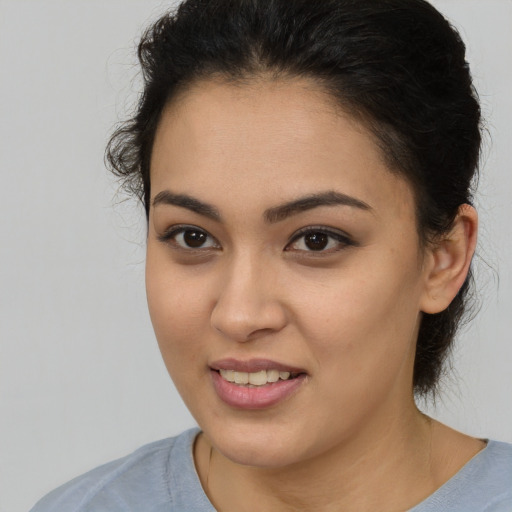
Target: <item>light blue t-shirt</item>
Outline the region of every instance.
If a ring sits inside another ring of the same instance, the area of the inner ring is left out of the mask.
[[[49,494],[36,504],[30,512],[216,512],[203,490],[193,463],[192,445],[199,430],[191,429],[174,438],[165,439],[144,446],[128,456],[101,466],[71,481]],[[512,512],[512,445],[490,440],[486,447],[467,463],[458,473],[426,500],[413,508],[410,512]]]

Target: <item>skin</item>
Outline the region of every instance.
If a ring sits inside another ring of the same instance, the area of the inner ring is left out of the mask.
[[[358,510],[405,510],[426,498],[484,446],[482,442],[460,434],[422,415],[415,406],[412,390],[412,374],[416,339],[422,312],[439,312],[450,303],[465,279],[476,241],[477,214],[470,206],[462,206],[453,229],[434,246],[421,247],[417,231],[413,193],[407,181],[388,169],[370,133],[343,112],[314,84],[305,80],[268,81],[261,79],[241,86],[213,81],[197,83],[165,108],[157,132],[151,161],[151,201],[161,193],[184,194],[215,208],[221,219],[215,219],[184,206],[159,202],[150,206],[146,276],[149,310],[162,355],[175,385],[203,431],[196,441],[194,455],[199,477],[210,500],[219,511],[267,510]],[[303,369],[307,375],[299,389],[284,401],[262,410],[243,410],[227,405],[215,394],[209,364],[227,357],[243,360],[262,357]],[[368,205],[368,209],[344,205],[324,205],[294,212],[271,224],[264,216],[268,210],[301,197],[328,191],[347,195]],[[349,242],[331,238],[325,251],[310,251],[298,231],[309,226],[315,231],[343,233]],[[204,245],[191,249],[180,234],[170,236],[173,226],[192,225],[206,233]]]

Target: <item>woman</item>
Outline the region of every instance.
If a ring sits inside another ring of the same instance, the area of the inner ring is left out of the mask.
[[[111,167],[144,203],[148,221],[146,281],[149,310],[163,358],[179,392],[201,428],[144,447],[128,457],[93,470],[44,498],[33,510],[109,510],[244,511],[264,510],[367,511],[509,511],[512,507],[512,446],[471,438],[421,414],[413,396],[433,393],[466,303],[477,232],[477,214],[471,203],[471,185],[477,168],[480,146],[480,111],[459,36],[433,7],[421,0],[187,0],[176,13],[161,18],[145,35],[138,49],[146,83],[136,116],[112,136],[107,154]]]

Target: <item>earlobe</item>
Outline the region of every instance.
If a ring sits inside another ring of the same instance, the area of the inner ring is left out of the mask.
[[[441,236],[429,249],[425,262],[425,289],[420,306],[423,313],[436,314],[447,308],[456,295],[466,279],[477,242],[478,216],[476,210],[468,204],[462,204],[459,209],[451,231]]]

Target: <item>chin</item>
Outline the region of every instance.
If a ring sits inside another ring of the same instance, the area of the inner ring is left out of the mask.
[[[300,436],[298,437],[289,432],[280,432],[281,429],[271,426],[264,428],[253,425],[249,428],[225,428],[214,431],[205,430],[205,433],[215,448],[224,456],[231,461],[241,465],[264,468],[277,468],[286,466],[296,463],[301,458],[299,448],[304,446]]]
[[[246,443],[232,443],[216,445],[218,450],[224,457],[237,464],[247,466],[263,468],[280,468],[297,462],[297,453],[292,454],[287,450],[273,445],[261,446],[260,444]]]

